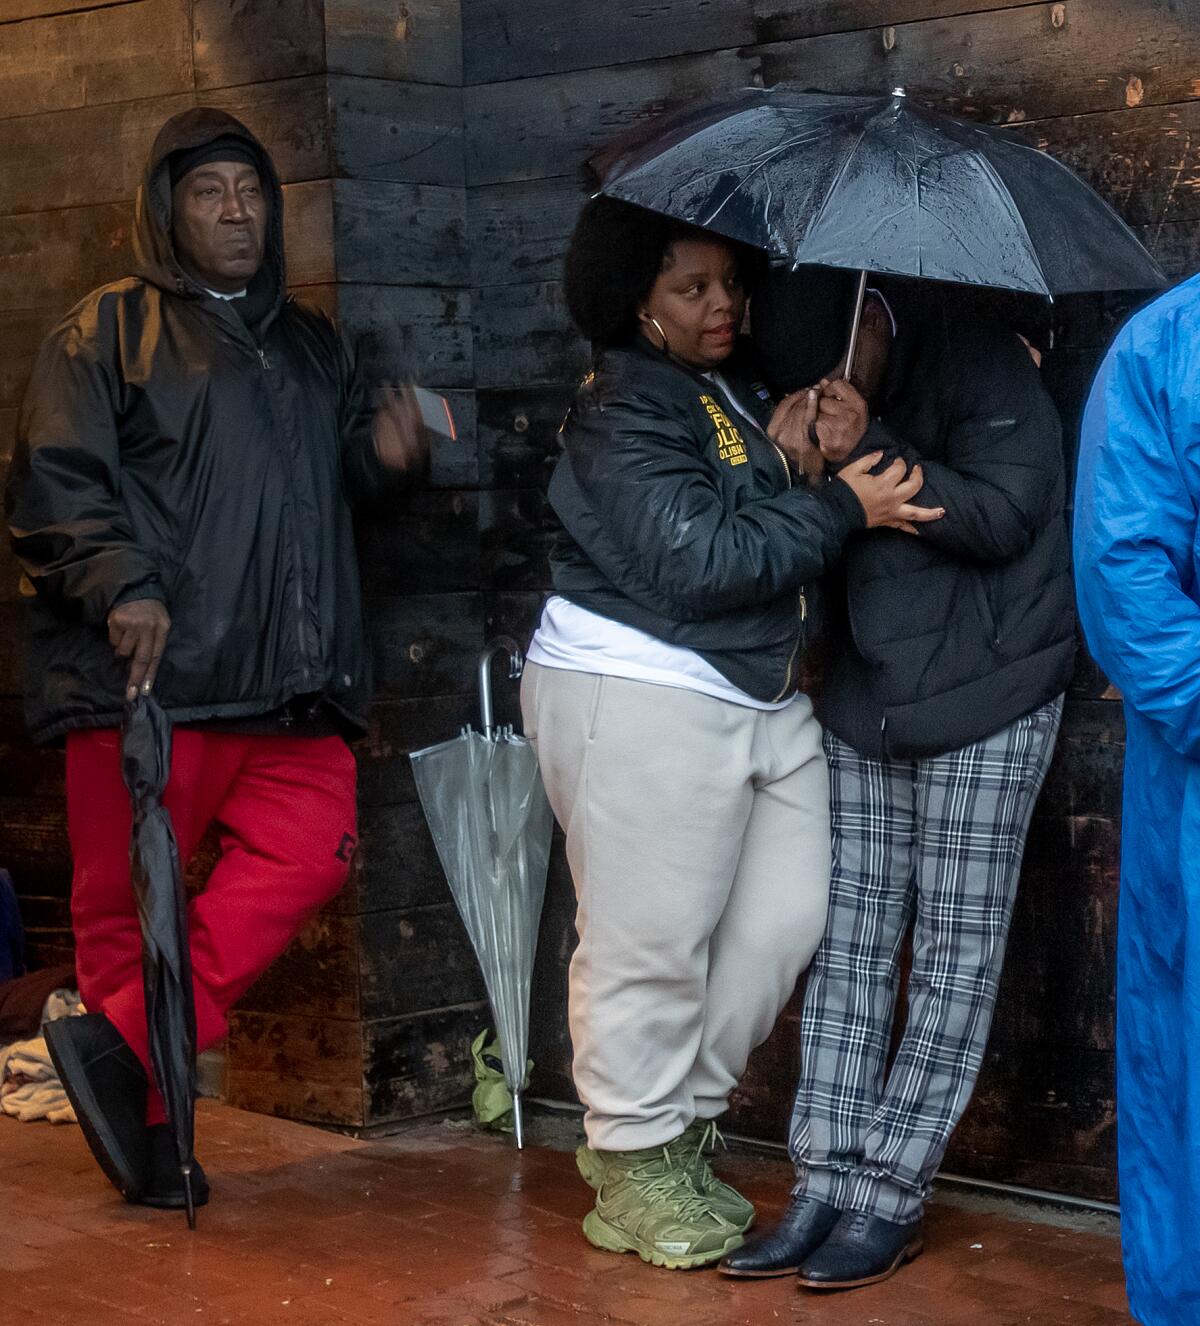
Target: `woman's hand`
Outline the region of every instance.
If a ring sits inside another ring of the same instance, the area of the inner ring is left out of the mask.
[[[792,466],[805,476],[811,486],[824,478],[825,460],[812,438],[812,427],[817,416],[818,396],[814,389],[805,389],[791,394],[779,403],[767,427],[767,434]]]
[[[850,485],[866,514],[868,528],[891,527],[913,534],[917,533],[916,525],[940,519],[945,513],[944,508],[929,508],[912,505],[911,500],[923,487],[923,474],[919,464],[906,474],[905,462],[898,458],[878,475],[870,474],[871,469],[881,461],[883,452],[874,452],[849,464],[838,473],[837,479]]]
[[[859,391],[845,378],[824,379],[812,390],[817,399],[813,433],[825,460],[834,464],[840,463],[853,453],[866,432],[870,417],[866,401]]]

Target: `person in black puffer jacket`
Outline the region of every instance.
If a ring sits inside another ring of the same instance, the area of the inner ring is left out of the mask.
[[[751,321],[766,380],[781,395],[810,384],[820,403],[813,439],[831,474],[869,450],[921,464],[925,481],[918,501],[945,506],[945,518],[904,535],[882,529],[854,535],[831,585],[828,655],[818,709],[830,766],[834,856],[827,932],[811,966],[801,1025],[801,1073],[790,1139],[799,1179],[784,1220],[727,1259],[727,1274],[753,1276],[795,1273],[811,1288],[844,1288],[883,1279],[921,1250],[921,1211],[950,1136],[970,1098],[990,1024],[1029,821],[1052,755],[1075,650],[1060,424],[1027,345],[1012,332],[895,314],[880,292],[868,295],[852,386],[838,361],[853,307],[851,275],[803,268],[770,275],[756,292]],[[903,935],[914,926],[907,1022],[894,1061],[887,1069]],[[858,413],[862,435],[853,447],[835,439],[820,420],[826,404]]]
[[[241,123],[216,109],[193,109],[168,120],[155,141],[138,196],[135,237],[136,275],[93,291],[54,329],[40,350],[21,413],[5,508],[27,595],[26,700],[29,725],[38,740],[66,739],[67,812],[75,869],[72,893],[79,985],[90,1013],[48,1027],[50,1049],[96,1159],[128,1200],[156,1206],[184,1205],[184,1189],[160,1096],[152,1089],[138,922],[130,880],[130,801],[122,781],[119,728],[125,704],[152,690],[175,725],[170,779],[164,798],[185,864],[213,820],[220,825],[222,856],[189,916],[198,1049],[221,1038],[228,1009],[345,880],[355,844],[355,760],[344,739],[366,728],[368,676],[350,502],[383,503],[422,477],[428,453],[414,403],[403,393],[376,412],[330,319],[288,300],[283,247],[283,195],[270,155]],[[194,1192],[205,1199],[204,1178],[193,1175]]]
[[[798,687],[810,586],[838,560],[850,533],[869,525],[936,520],[940,514],[907,503],[922,481],[901,461],[870,478],[877,456],[864,457],[815,491],[792,464],[815,408],[800,396],[771,411],[728,366],[744,310],[744,257],[720,238],[603,197],[585,207],[568,252],[565,289],[572,316],[596,348],[596,367],[575,400],[562,432],[563,450],[549,486],[554,589],[530,648],[522,689],[522,711],[554,811],[563,826],[578,905],[579,945],[571,962],[569,1006],[575,1083],[587,1110],[579,1168],[599,1192],[583,1229],[594,1245],[679,1269],[714,1261],[739,1242],[754,1208],[712,1175],[704,1154],[751,1051],[769,1032],[822,934],[828,886],[828,788],[818,724]]]

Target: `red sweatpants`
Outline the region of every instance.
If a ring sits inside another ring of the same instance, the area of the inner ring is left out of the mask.
[[[171,774],[163,801],[172,816],[181,861],[186,865],[211,822],[219,828],[221,856],[205,887],[188,909],[199,1051],[223,1037],[228,1010],[304,926],[313,913],[343,887],[356,841],[356,763],[341,738],[265,737],[218,734],[183,728],[175,730]],[[70,733],[66,753],[68,828],[74,860],[72,910],[80,991],[88,1010],[103,1012],[122,1034],[151,1075],[141,965],[141,938],[130,881],[131,805],[121,777],[118,732],[101,728]],[[146,1120],[154,1124],[165,1118],[158,1093],[151,1087]]]

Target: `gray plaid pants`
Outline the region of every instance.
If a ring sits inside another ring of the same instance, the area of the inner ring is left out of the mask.
[[[943,756],[915,761],[871,760],[827,733],[833,825],[833,866],[828,927],[810,969],[801,1022],[801,1075],[791,1125],[790,1148],[799,1175],[795,1191],[839,1207],[906,1223],[918,1219],[949,1140],[971,1097],[990,1027],[1029,821],[1051,759],[1062,712],[1062,696],[988,738]],[[914,933],[906,1025],[890,1072],[886,1068],[898,988],[900,948],[910,923]]]

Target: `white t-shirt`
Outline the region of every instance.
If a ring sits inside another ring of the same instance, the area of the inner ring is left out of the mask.
[[[611,620],[556,595],[549,598],[527,653],[529,660],[542,666],[623,678],[691,690],[746,707],[761,710],[779,710],[794,702],[795,694],[776,702],[758,700],[734,685],[693,650],[667,643],[636,628]],[[718,373],[705,374],[718,388],[726,399],[753,428],[761,426],[739,403]]]

